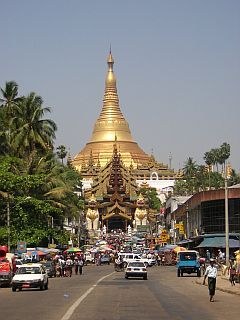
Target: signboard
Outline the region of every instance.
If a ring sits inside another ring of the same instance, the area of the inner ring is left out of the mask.
[[[142,232],[149,233],[150,231],[150,226],[148,225],[137,225],[137,232]]]
[[[160,236],[160,242],[167,242],[168,238],[167,236]]]
[[[160,236],[160,242],[164,243],[163,242],[165,243],[166,241],[167,243],[170,238],[170,235],[164,232],[164,234],[163,232]]]
[[[55,249],[57,245],[55,244],[49,244],[48,247],[50,249]]]
[[[167,230],[166,229],[162,229],[161,233],[162,237],[163,235],[167,235]]]
[[[27,243],[24,241],[18,241],[17,244],[17,250],[19,254],[26,253],[27,251]]]
[[[179,225],[179,234],[184,234],[184,227],[183,222],[180,222]]]

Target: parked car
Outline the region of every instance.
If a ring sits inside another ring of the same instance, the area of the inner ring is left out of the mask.
[[[103,254],[102,256],[101,254],[100,263],[103,264],[108,264],[109,266],[110,262],[110,258],[109,254]]]
[[[56,269],[53,262],[51,261],[47,261],[45,262],[41,262],[41,263],[45,268],[47,272],[49,278],[50,277],[56,277]]]
[[[147,269],[145,264],[143,263],[145,262],[137,261],[133,261],[128,263],[126,268],[125,271],[125,278],[127,279],[130,277],[141,277],[145,280],[147,280]]]
[[[177,253],[177,262],[176,266],[177,268],[177,275],[179,278],[181,274],[182,277],[184,273],[189,273],[187,274],[195,273],[199,277],[201,276],[200,259],[198,251],[190,250],[188,251],[181,251]]]
[[[23,288],[37,288],[39,287],[41,291],[42,289],[48,290],[48,277],[46,269],[41,265],[43,264],[35,263],[32,264],[24,264],[20,266],[19,267],[16,272],[12,280],[12,291],[16,291],[18,288],[20,292]]]

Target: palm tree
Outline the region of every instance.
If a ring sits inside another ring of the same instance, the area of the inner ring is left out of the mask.
[[[198,192],[203,191],[205,191],[207,186],[207,176],[206,167],[203,165],[199,165],[197,166],[196,179],[196,188]]]
[[[50,112],[50,107],[42,107],[43,101],[41,97],[32,92],[26,97],[22,101],[19,105],[19,110],[14,120],[17,128],[15,135],[14,143],[17,149],[20,154],[26,154],[29,158],[35,151],[45,151],[53,148],[53,141],[55,138],[55,132],[57,129],[55,122],[49,119],[43,119],[45,113]]]
[[[213,165],[215,165],[218,173],[219,170],[218,169],[219,158],[220,156],[219,149],[215,148],[213,149],[211,149],[210,152],[212,155]]]
[[[195,181],[197,169],[197,165],[195,161],[193,161],[193,158],[189,157],[185,163],[184,167],[183,168],[183,172],[186,178],[187,185],[189,186],[189,189],[191,193],[194,193],[195,185]]]
[[[210,169],[214,163],[214,155],[212,151],[208,151],[210,152],[205,152],[204,156],[203,158],[205,162],[208,167],[208,171],[209,185],[209,191],[211,188],[211,184],[210,175],[211,171]]]
[[[4,154],[11,153],[12,145],[11,146],[12,140],[12,135],[14,131],[13,120],[14,117],[18,108],[19,103],[22,101],[23,97],[18,97],[18,86],[16,82],[12,81],[5,83],[5,88],[0,88],[1,93],[0,102],[0,120],[1,124],[0,135],[0,146],[1,151],[0,153],[4,155]]]
[[[195,161],[193,161],[193,158],[189,157],[185,163],[185,165],[183,169],[184,174],[186,178],[186,181],[189,186],[189,191],[190,189],[193,194],[195,186],[195,184],[194,180],[195,180],[197,169],[197,165]]]
[[[16,82],[14,81],[10,81],[5,83],[5,89],[1,88],[0,88],[2,96],[2,98],[0,98],[0,107],[2,107],[6,108],[6,112],[10,117],[14,115],[15,111],[15,109],[21,101],[22,101],[23,97],[18,97],[18,86]]]
[[[184,175],[187,177],[192,177],[194,176],[196,172],[197,166],[195,161],[193,161],[193,158],[189,157],[185,163],[185,165],[183,169]]]
[[[219,163],[223,166],[223,170],[226,174],[226,161],[230,156],[230,145],[226,142],[222,144],[219,149]]]
[[[63,159],[66,157],[67,153],[66,149],[64,145],[61,145],[57,147],[57,155],[61,160],[63,166]]]

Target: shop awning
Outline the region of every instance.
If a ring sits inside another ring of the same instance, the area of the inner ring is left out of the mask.
[[[186,244],[193,243],[193,240],[190,239],[187,239],[177,242],[177,245],[181,246]]]
[[[225,237],[206,237],[208,238],[204,238],[204,240],[196,247],[199,248],[226,248]],[[233,239],[229,239],[229,247],[232,248],[239,248],[240,246],[240,240]]]

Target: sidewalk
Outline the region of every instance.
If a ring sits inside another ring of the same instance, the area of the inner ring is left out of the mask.
[[[216,288],[216,289],[221,291],[229,293],[234,294],[240,295],[240,283],[236,283],[235,286],[232,286],[230,282],[228,277],[226,276],[220,275],[217,277]],[[199,277],[196,281],[197,284],[201,284],[202,286],[203,278],[202,276],[200,279]],[[206,283],[205,285],[207,285],[207,280]]]

